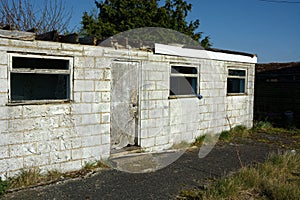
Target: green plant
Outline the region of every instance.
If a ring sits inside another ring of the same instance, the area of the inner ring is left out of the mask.
[[[253,129],[257,131],[267,131],[273,128],[273,126],[270,122],[266,121],[258,121],[260,122],[255,122],[254,125]]]
[[[8,189],[24,188],[30,186],[42,184],[59,181],[59,180],[67,178],[74,178],[79,177],[97,169],[104,168],[110,168],[110,167],[106,162],[102,161],[96,161],[94,162],[90,162],[86,163],[84,167],[80,170],[64,173],[62,173],[56,170],[49,171],[46,173],[41,174],[41,172],[39,168],[35,168],[25,169],[21,170],[19,174],[17,176],[9,178],[7,181],[2,181],[0,178],[0,195],[6,191]]]
[[[86,162],[82,170],[88,172],[92,171],[96,169],[103,168],[110,168],[108,164],[103,161],[99,160],[101,161],[87,162]]]
[[[19,174],[18,175],[14,177],[9,179],[9,188],[19,188],[26,187],[32,185],[34,185],[40,182],[41,181],[41,177],[40,170],[37,168],[33,168],[31,169],[25,169],[21,170]]]
[[[201,200],[202,198],[202,191],[195,189],[191,190],[182,190],[177,198],[179,200]]]
[[[206,187],[206,190],[195,191],[194,189],[190,191],[181,191],[179,199],[230,199],[276,199],[299,199],[300,193],[299,186],[300,188],[300,154],[285,153],[287,154],[279,154],[271,155],[264,163],[254,166],[241,168],[238,172],[223,178]]]
[[[248,129],[244,126],[243,125],[239,125],[229,130],[222,131],[220,135],[219,139],[225,141],[229,141],[238,137],[248,137],[250,133]]]
[[[221,140],[227,141],[231,139],[231,132],[229,131],[222,131],[219,138]]]
[[[0,196],[6,193],[6,191],[8,187],[8,182],[5,180],[4,182],[0,176]]]
[[[252,129],[252,132],[264,132],[270,134],[284,134],[293,135],[297,136],[300,135],[300,129],[298,129],[294,127],[288,128],[289,129],[273,127],[271,123],[266,121],[258,121],[260,122],[255,122],[255,123]]]
[[[48,171],[48,172],[45,176],[47,180],[48,181],[52,181],[61,179],[65,175],[57,170],[50,170],[52,171]]]
[[[235,126],[231,131],[234,135],[238,135],[243,137],[248,135],[248,130],[245,126],[241,125],[237,125],[239,126]]]
[[[205,139],[206,135],[201,135],[197,137],[196,136],[195,142],[192,143],[192,146],[201,146],[203,143]]]

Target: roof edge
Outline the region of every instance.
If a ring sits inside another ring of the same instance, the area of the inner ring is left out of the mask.
[[[230,61],[239,62],[252,63],[256,64],[257,62],[257,56],[254,54],[232,51],[228,50],[212,49],[214,48],[206,49],[202,49],[192,48],[188,47],[188,48],[163,44],[155,43],[154,53],[156,54],[169,55],[198,58],[207,59]]]

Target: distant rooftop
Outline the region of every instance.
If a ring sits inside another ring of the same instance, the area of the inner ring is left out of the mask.
[[[260,73],[265,72],[277,70],[282,70],[286,71],[288,70],[290,71],[296,68],[300,69],[300,62],[289,62],[287,63],[274,63],[260,64],[256,64],[256,72]]]

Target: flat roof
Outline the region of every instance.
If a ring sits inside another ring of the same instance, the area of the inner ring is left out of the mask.
[[[223,50],[210,48],[209,49],[197,48],[181,46],[176,45],[176,46],[171,45],[159,44],[155,43],[154,54],[170,55],[186,57],[198,58],[209,59],[227,61],[243,62],[250,63],[257,63],[257,56],[254,54],[252,54],[227,50]]]

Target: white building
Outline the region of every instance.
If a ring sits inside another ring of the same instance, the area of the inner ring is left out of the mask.
[[[68,171],[80,169],[86,162],[108,158],[115,150],[130,144],[136,144],[146,151],[158,151],[167,149],[182,141],[191,142],[199,135],[210,133],[218,133],[236,125],[252,126],[254,87],[254,68],[258,58],[254,55],[228,51],[192,49],[155,43],[154,51],[119,49],[105,47],[42,41],[36,40],[28,33],[0,30],[0,176],[14,176],[22,168],[38,167],[43,170],[53,170]]]

